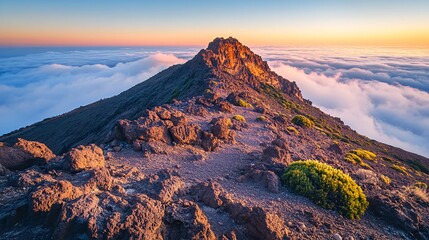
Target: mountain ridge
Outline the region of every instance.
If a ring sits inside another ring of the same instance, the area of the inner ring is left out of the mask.
[[[217,38],[192,59],[182,65],[172,66],[144,82],[114,97],[91,104],[1,138],[10,142],[0,143],[0,192],[5,193],[0,195],[0,237],[75,239],[130,239],[330,239],[426,239],[429,234],[429,198],[426,192],[429,181],[429,159],[370,139],[357,133],[338,118],[326,114],[303,98],[295,82],[288,81],[274,73],[262,59],[234,38]]]

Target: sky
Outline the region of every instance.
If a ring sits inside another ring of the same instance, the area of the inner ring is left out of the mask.
[[[251,0],[241,1],[222,0],[212,1],[201,0],[167,1],[152,1],[76,0],[72,1],[56,0],[0,0],[0,45],[5,46],[183,46],[203,46],[217,36],[233,36],[252,46],[374,46],[429,47],[429,0],[407,0],[289,0],[280,1],[276,0],[258,1]]]

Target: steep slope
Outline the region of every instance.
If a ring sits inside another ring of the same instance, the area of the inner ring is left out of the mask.
[[[143,83],[113,98],[101,101],[39,124],[5,137],[13,142],[13,137],[42,132],[48,126],[56,129],[50,132],[64,151],[75,144],[94,142],[99,145],[80,146],[52,159],[35,159],[36,147],[22,149],[19,144],[11,146],[0,144],[0,161],[14,151],[27,156],[25,167],[33,166],[21,171],[0,170],[0,239],[20,238],[117,239],[298,239],[360,239],[429,239],[429,198],[426,191],[429,180],[429,159],[361,136],[337,118],[325,114],[302,97],[297,85],[275,74],[261,58],[233,38],[217,38],[187,63],[172,67]],[[315,159],[323,166],[329,165],[323,174],[315,170],[307,171],[312,177],[303,176],[303,171],[292,172],[298,181],[288,181],[282,174],[299,160]],[[304,184],[317,180],[325,187],[336,191],[326,192],[308,185],[296,190]],[[332,177],[331,172],[342,173]],[[33,147],[42,144],[25,144]],[[103,121],[99,126],[97,117]]]
[[[200,51],[193,59],[182,65],[173,66],[128,90],[118,95],[74,110],[56,117],[50,118],[4,135],[0,137],[0,141],[13,143],[18,138],[23,138],[43,142],[57,153],[62,153],[79,144],[86,144],[94,142],[101,143],[106,137],[116,121],[122,118],[133,119],[138,117],[145,109],[165,103],[170,102],[174,99],[184,99],[194,96],[201,95],[208,86],[209,82],[214,79],[223,79],[239,86],[242,82],[236,82],[237,78],[254,85],[261,81],[273,84],[301,98],[300,92],[297,86],[271,72],[267,64],[262,59],[236,40],[231,38],[226,40],[218,38],[214,40],[207,49]]]

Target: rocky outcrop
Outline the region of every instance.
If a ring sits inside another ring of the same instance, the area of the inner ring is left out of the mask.
[[[45,144],[39,142],[33,141],[28,141],[24,139],[18,138],[18,140],[14,145],[15,149],[16,148],[22,149],[25,152],[31,154],[33,158],[38,159],[42,159],[46,161],[48,161],[56,156],[55,155]]]
[[[228,142],[233,142],[234,140],[235,132],[231,131],[231,127],[233,126],[230,118],[222,117],[218,117],[220,118],[216,118],[212,119],[211,124],[211,128],[210,126],[211,131],[215,137],[224,140]]]
[[[290,152],[289,152],[287,143],[285,140],[281,139],[277,139],[272,142],[272,144],[267,147],[263,150],[263,154],[262,158],[266,161],[271,164],[279,164],[285,166],[289,165],[292,161]]]
[[[429,234],[429,221],[427,218],[429,203],[429,201],[422,201],[412,192],[416,190],[411,188],[403,191],[396,190],[392,192],[386,191],[380,193],[373,197],[369,198],[369,203],[370,209],[384,221],[394,225],[410,233],[417,239],[426,239]]]
[[[185,144],[192,145],[197,143],[198,139],[200,139],[201,132],[201,128],[199,125],[193,124],[186,124],[184,125],[174,126],[169,129],[170,132],[175,142],[179,144]]]
[[[104,167],[105,163],[105,159],[103,154],[103,150],[94,144],[87,146],[82,146],[82,145],[72,149],[72,150],[65,154],[65,159],[63,164],[63,168],[71,172],[76,172],[102,167]]]
[[[171,205],[167,207],[166,212],[166,221],[169,226],[167,239],[197,239],[212,240],[217,239],[215,235],[212,230],[207,218],[201,210],[198,205],[191,201],[185,200],[180,200],[180,201]]]
[[[34,192],[30,196],[30,208],[35,214],[42,213],[48,213],[51,209],[53,205],[58,205],[62,204],[65,200],[72,200],[82,195],[83,193],[81,190],[74,186],[68,181],[61,180],[56,182],[40,187]]]
[[[8,146],[2,143],[0,146],[0,164],[7,168],[11,170],[20,170],[28,167],[36,163],[40,164],[45,163],[51,159],[55,157],[51,150],[45,145],[41,143],[33,141],[29,141],[19,138],[18,137],[18,141],[12,146]]]
[[[162,239],[162,229],[164,213],[164,208],[161,202],[150,198],[145,195],[141,194],[137,196],[137,203],[133,207],[130,215],[125,218],[124,227],[125,234],[124,235],[125,238],[136,239]]]
[[[218,208],[222,207],[236,222],[245,226],[247,235],[252,239],[288,239],[289,230],[287,228],[283,220],[275,214],[259,207],[249,207],[242,202],[225,193],[225,192],[219,184],[215,182],[207,182],[196,185],[191,190],[191,194],[196,200],[201,202],[210,207],[214,208]]]

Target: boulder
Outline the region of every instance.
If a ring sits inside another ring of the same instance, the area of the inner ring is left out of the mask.
[[[137,203],[132,207],[132,211],[126,218],[124,224],[124,229],[125,233],[124,239],[162,239],[162,230],[164,213],[164,209],[161,202],[150,198],[147,195],[139,194]]]
[[[202,137],[201,146],[204,150],[209,151],[213,151],[218,147],[221,145],[221,141],[217,138],[211,133],[204,131],[202,133]]]
[[[251,212],[251,215],[247,224],[246,225],[248,234],[254,239],[277,239],[281,240],[285,239],[289,239],[288,236],[289,232],[284,221],[277,215],[259,207],[254,207]]]
[[[192,104],[188,104],[190,105],[186,108],[186,113],[191,114],[197,116],[199,116],[204,117],[208,115],[208,111],[204,106]]]
[[[197,201],[203,202],[206,205],[213,208],[218,208],[222,206],[223,202],[220,196],[223,192],[223,190],[219,184],[215,182],[209,181],[210,182],[201,183],[191,188],[190,192],[193,197]]]
[[[42,159],[46,161],[48,161],[51,159],[56,157],[56,155],[44,144],[39,142],[33,141],[28,141],[18,137],[18,141],[14,144],[14,147],[21,149],[26,152],[32,155],[33,158],[38,159]]]
[[[184,186],[184,182],[182,180],[175,171],[169,170],[163,170],[159,172],[142,181],[141,186],[143,190],[147,195],[164,203],[172,201],[173,197],[177,194],[180,193]]]
[[[232,113],[234,112],[234,108],[233,105],[228,102],[225,101],[221,101],[216,104],[216,109],[222,112],[228,113]]]
[[[26,171],[22,172],[17,175],[12,177],[10,180],[11,185],[17,187],[21,187],[19,188],[38,186],[44,183],[51,183],[57,181],[49,174],[45,174],[35,169],[27,169]]]
[[[229,129],[233,126],[233,125],[230,118],[222,117],[218,117],[220,118],[214,118],[211,122],[212,126],[211,127],[211,131],[215,137],[219,138],[220,139],[229,141],[233,141],[234,137],[234,132]]]
[[[21,170],[26,168],[36,163],[45,163],[51,159],[55,157],[51,150],[45,145],[41,143],[33,141],[29,141],[19,138],[18,137],[18,141],[12,146],[8,146],[4,144],[1,144],[0,149],[0,164],[8,169],[13,170]]]
[[[142,133],[138,138],[142,140],[147,141],[151,140],[158,141],[170,144],[171,142],[171,140],[168,129],[166,126],[150,126],[152,127],[148,127],[141,130]]]
[[[186,124],[182,125],[176,126],[170,128],[171,137],[172,135],[174,141],[179,144],[191,144],[191,145],[195,144],[200,137],[201,133],[201,128],[199,125],[195,124]]]
[[[178,203],[174,203],[166,208],[166,222],[169,226],[167,239],[194,239],[209,240],[213,240],[217,239],[213,231],[212,230],[207,218],[198,205],[191,201],[184,200],[180,200]]]
[[[60,205],[66,200],[71,200],[77,198],[83,194],[81,190],[74,186],[70,182],[63,180],[61,180],[38,188],[35,192],[31,193],[30,198],[30,208],[32,212],[36,213],[48,213],[51,209],[53,205]]]
[[[94,144],[90,144],[92,145],[86,146],[81,145],[75,148],[74,148],[65,155],[65,160],[63,166],[64,169],[73,172],[77,172],[85,170],[93,169],[101,167],[104,167],[105,163],[105,159],[103,154],[103,150]]]
[[[101,237],[101,229],[98,228],[102,226],[97,225],[97,219],[98,215],[102,212],[102,208],[99,205],[99,201],[98,197],[93,194],[89,195],[83,196],[75,200],[68,202],[64,204],[61,210],[58,220],[58,224],[54,232],[53,237],[55,239],[73,239],[79,238],[79,234],[84,234],[89,237],[93,239]]]
[[[280,147],[276,145],[271,145],[273,146],[269,146],[263,150],[263,159],[271,164],[279,164],[284,165],[286,166],[290,164],[292,160],[289,151]]]
[[[90,190],[85,192],[93,191],[95,189],[105,190],[107,191],[111,189],[113,180],[107,168],[103,167],[103,168],[94,169],[89,171],[90,176],[87,182],[85,183],[84,188]]]

